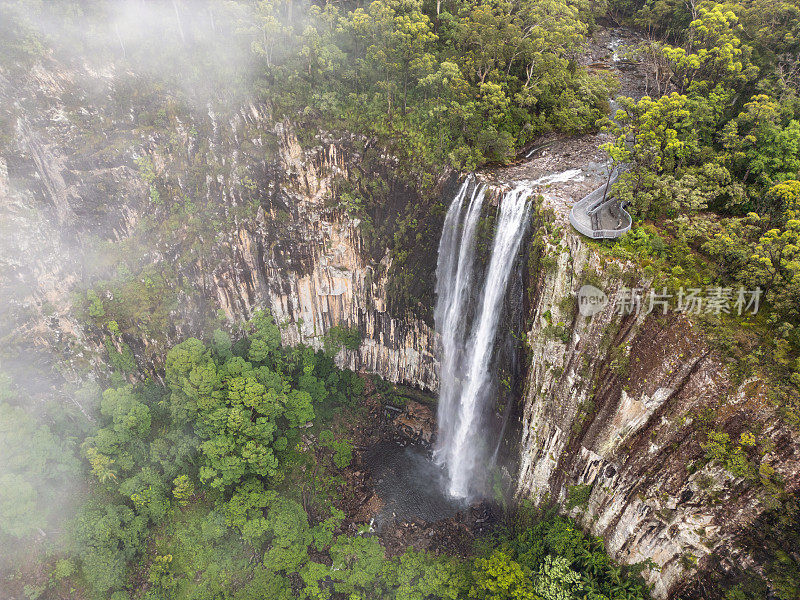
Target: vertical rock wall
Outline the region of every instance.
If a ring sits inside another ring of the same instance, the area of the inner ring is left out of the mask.
[[[0,146],[0,218],[5,231],[0,258],[3,314],[2,333],[12,358],[37,351],[43,369],[56,368],[69,378],[83,378],[89,371],[106,369],[104,342],[110,334],[77,314],[75,297],[100,280],[116,276],[102,271],[104,244],[127,245],[130,262],[172,274],[166,292],[175,296],[166,327],[149,332],[132,324],[114,344],[126,343],[133,349],[139,367],[158,375],[167,347],[187,337],[207,335],[221,313],[232,330],[259,308],[270,308],[281,326],[285,343],[322,347],[324,334],[334,325],[358,328],[363,339],[359,350],[342,350],[337,357],[340,365],[375,373],[392,381],[434,390],[437,386],[433,329],[414,316],[388,314],[386,293],[388,258],[378,262],[365,251],[359,221],[339,208],[334,185],[358,170],[364,176],[363,153],[371,140],[319,136],[302,148],[289,124],[273,120],[269,105],[253,103],[225,112],[216,106],[179,108],[135,104],[136,99],[117,97],[116,76],[47,62],[13,83],[0,76],[0,95],[9,100],[0,111],[8,135]],[[191,222],[191,208],[175,208],[176,201],[204,207],[207,223]],[[141,115],[159,110],[167,115],[156,128]],[[129,113],[117,111],[115,101],[133,103]],[[154,187],[160,186],[162,198],[154,200]],[[397,201],[411,203],[419,200],[410,195]],[[148,183],[147,168],[158,180]],[[384,157],[390,174],[392,157]],[[101,90],[86,96],[84,89]]]
[[[423,320],[410,315],[398,319],[387,311],[386,283],[387,259],[375,265],[364,253],[359,221],[325,206],[332,201],[332,178],[346,173],[348,166],[342,152],[333,143],[319,153],[321,158],[312,160],[304,155],[295,137],[287,133],[281,147],[281,158],[285,172],[303,185],[284,188],[284,202],[292,216],[282,225],[289,237],[275,245],[274,224],[276,216],[260,210],[254,227],[241,229],[235,239],[240,268],[246,273],[245,283],[236,283],[229,270],[215,275],[215,293],[220,305],[232,321],[240,319],[258,306],[268,306],[282,329],[284,343],[292,345],[302,343],[322,348],[325,334],[334,324],[357,328],[363,337],[358,350],[342,349],[336,358],[340,365],[377,374],[391,381],[433,390],[438,386],[435,355],[436,334]]]
[[[656,598],[666,598],[691,583],[694,569],[709,566],[713,552],[725,563],[752,564],[737,544],[737,536],[767,507],[769,498],[761,485],[737,478],[717,463],[706,461],[701,446],[709,429],[728,432],[733,441],[744,431],[756,432],[761,463],[771,466],[790,492],[799,486],[800,449],[796,439],[767,399],[764,383],[756,379],[734,384],[724,365],[706,343],[698,327],[683,314],[619,316],[616,303],[623,287],[646,286],[648,282],[629,265],[616,261],[570,230],[557,228],[555,235],[544,234],[543,269],[531,273],[532,296],[527,388],[521,403],[519,463],[516,497],[539,501],[548,498],[564,504],[575,485],[592,486],[587,503],[570,511],[591,533],[602,536],[612,557],[628,564],[652,559],[661,569],[645,571]],[[575,301],[576,291],[587,282],[602,288],[612,300],[602,311],[590,317],[580,316]]]

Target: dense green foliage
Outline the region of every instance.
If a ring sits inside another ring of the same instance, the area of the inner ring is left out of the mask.
[[[224,332],[216,331],[210,347],[193,338],[170,349],[166,363],[167,389],[151,384],[106,389],[100,404],[103,425],[81,445],[95,479],[94,499],[83,508],[74,526],[74,554],[90,587],[99,593],[125,588],[131,562],[148,563],[149,597],[160,598],[211,593],[213,588],[235,587],[234,572],[211,570],[211,577],[186,576],[194,569],[202,573],[226,552],[241,577],[251,551],[270,546],[264,558],[271,572],[297,572],[308,560],[308,546],[313,543],[321,549],[329,546],[342,515],[331,503],[326,487],[309,493],[292,478],[324,456],[304,446],[300,429],[315,419],[315,410],[328,411],[361,394],[363,384],[358,376],[335,368],[330,357],[309,349],[281,350],[279,330],[267,313],[257,312],[248,325],[249,337],[234,345]],[[330,440],[335,447],[330,469],[342,468],[350,461],[347,440]],[[165,547],[151,561],[142,556],[153,530],[164,530],[157,543]],[[259,584],[288,590],[286,579],[274,573]],[[190,552],[180,546],[185,538],[207,547]],[[314,514],[327,515],[312,527],[305,508]],[[228,528],[234,528],[242,537],[234,536]]]
[[[626,567],[618,567],[607,557],[602,539],[584,535],[575,523],[551,510],[542,511],[523,505],[518,508],[511,525],[499,538],[488,556],[475,560],[474,581],[471,597],[489,600],[523,599],[560,600],[579,598],[598,600],[610,598],[639,599],[648,597],[647,589],[639,577],[641,570],[654,566],[650,562]]]
[[[654,69],[654,97],[647,96],[636,102],[625,98],[616,117],[615,142],[607,147],[615,160],[633,165],[618,187],[623,198],[632,201],[638,214],[654,218],[692,214],[710,207],[723,213],[733,214],[754,211],[778,224],[786,210],[782,196],[773,186],[796,178],[800,167],[800,110],[798,81],[780,75],[798,55],[790,3],[757,6],[703,2],[689,10],[688,6],[656,2],[656,8],[669,13],[662,15],[662,27],[672,20],[690,21],[675,46],[654,41],[641,56]],[[759,29],[764,19],[773,19],[769,35]],[[777,38],[788,47],[778,47]],[[635,18],[644,18],[642,9]]]
[[[258,79],[278,94],[275,100],[282,112],[295,115],[298,110],[309,116],[398,142],[398,151],[417,165],[447,162],[468,169],[488,160],[507,160],[517,148],[550,128],[576,132],[593,127],[606,105],[607,85],[576,67],[574,49],[588,31],[588,3],[569,0],[550,0],[536,3],[505,0],[464,1],[456,0],[428,4],[418,0],[376,0],[346,12],[334,4],[297,6],[294,2],[254,2],[255,19],[245,27],[264,76]]]
[[[576,598],[646,598],[648,594],[633,574],[611,564],[599,539],[587,537],[569,520],[523,507],[495,537],[484,539],[473,558],[439,556],[410,549],[391,559],[367,526],[357,535],[343,525],[341,473],[352,460],[353,448],[336,418],[359,419],[364,384],[360,376],[335,368],[330,355],[305,348],[282,348],[278,329],[267,312],[257,312],[247,326],[249,336],[235,343],[222,331],[215,332],[209,344],[193,338],[171,348],[166,361],[166,387],[151,383],[109,387],[99,400],[100,421],[79,446],[87,468],[81,471],[74,456],[77,444],[67,447],[20,409],[2,403],[1,445],[20,481],[0,492],[3,539],[22,541],[38,526],[48,527],[46,483],[64,484],[63,478],[89,479],[86,499],[69,522],[67,552],[56,545],[45,570],[51,575],[25,587],[29,597],[74,588],[93,598],[248,600],[304,598],[430,600],[482,599],[557,600]],[[20,436],[31,438],[35,452],[21,453]]]
[[[649,29],[666,41],[647,41],[635,53],[651,71],[651,95],[637,101],[623,97],[611,128],[616,140],[605,146],[613,159],[630,166],[615,187],[640,221],[654,222],[656,229],[641,229],[617,253],[642,256],[656,268],[656,286],[665,285],[674,293],[680,288],[741,287],[763,290],[762,309],[757,317],[730,319],[726,314],[709,321],[712,336],[732,358],[739,377],[762,372],[775,382],[776,397],[790,422],[800,424],[800,315],[797,311],[800,280],[796,261],[798,232],[797,209],[800,190],[800,81],[796,76],[800,46],[797,35],[799,8],[796,3],[747,1],[722,4],[711,2],[684,4],[659,1],[651,3],[616,3],[613,8],[616,14]],[[778,333],[773,336],[758,336],[765,326]],[[651,249],[648,239],[658,243]]]
[[[55,435],[48,425],[40,423],[21,407],[23,403],[11,393],[5,399],[0,391],[0,455],[4,464],[0,476],[0,543],[10,544],[10,539],[28,536],[39,529],[52,526],[59,510],[59,501],[63,490],[68,489],[80,475],[81,471],[73,452],[74,440],[62,439]]]

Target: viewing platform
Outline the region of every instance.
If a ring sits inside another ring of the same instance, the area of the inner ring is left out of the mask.
[[[619,167],[615,167],[610,174],[606,182],[575,203],[570,211],[569,218],[571,224],[579,232],[593,239],[613,239],[621,237],[631,229],[632,218],[613,195],[611,189],[620,172]]]

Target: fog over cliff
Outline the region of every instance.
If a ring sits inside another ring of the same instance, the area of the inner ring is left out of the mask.
[[[242,91],[254,78],[250,47],[239,28],[254,18],[244,5],[224,2],[127,0],[102,2],[3,1],[0,6],[0,316],[2,400],[15,408],[5,415],[0,467],[0,503],[9,508],[26,494],[46,498],[52,509],[32,526],[45,544],[61,538],[64,516],[71,514],[75,493],[82,493],[78,466],[73,462],[65,472],[53,475],[50,455],[34,458],[38,442],[53,436],[62,440],[65,454],[78,454],[76,443],[96,422],[99,397],[93,366],[85,361],[84,334],[75,318],[75,296],[90,288],[95,281],[113,276],[119,266],[108,261],[108,249],[126,235],[122,223],[136,208],[125,205],[129,198],[148,194],[135,167],[143,152],[141,139],[126,140],[124,131],[136,127],[137,89],[148,95],[138,106],[179,103],[207,113],[222,105],[237,106],[245,100]],[[124,250],[127,263],[142,265],[157,259],[158,253],[145,233]],[[23,470],[29,475],[24,485],[15,479]],[[98,150],[88,152],[79,146],[93,143]]]
[[[742,577],[784,569],[782,550],[797,528],[800,445],[797,434],[800,365],[794,295],[800,285],[774,285],[761,315],[617,312],[625,291],[741,284],[737,277],[771,277],[760,254],[779,242],[796,254],[795,183],[776,186],[785,199],[757,219],[745,212],[771,198],[771,177],[796,177],[797,101],[788,91],[785,107],[750,93],[771,81],[728,77],[716,63],[679,94],[664,45],[685,28],[695,7],[655,0],[672,19],[662,44],[618,23],[616,11],[629,10],[628,24],[660,12],[561,0],[323,3],[198,0],[0,0],[0,548],[0,598],[18,598],[30,581],[48,587],[42,600],[82,597],[156,598],[173,572],[182,597],[291,598],[344,576],[337,559],[352,551],[394,570],[400,552],[414,546],[422,563],[448,584],[469,586],[499,546],[473,561],[474,541],[508,515],[525,543],[580,543],[609,590],[632,565],[629,597],[677,598],[722,597]],[[420,525],[411,508],[397,521],[360,454],[402,459],[412,444],[419,465],[388,487],[421,499],[444,473],[428,459],[447,439],[449,407],[450,430],[467,480],[449,490],[470,499],[460,517]],[[589,239],[569,223],[574,202],[608,186],[611,154],[624,157],[635,177],[618,181],[635,222],[630,234],[616,241]],[[718,39],[690,39],[707,57],[771,61],[768,51],[748,51],[734,11],[719,8],[709,23],[736,52],[717,52]],[[267,556],[280,536],[265,531],[289,521],[300,556],[320,539],[307,564],[286,567],[279,596]],[[543,557],[563,558],[559,549],[516,555],[526,583],[545,580]],[[610,302],[590,316],[579,312],[575,296],[587,284],[602,290]],[[84,530],[77,547],[67,548],[77,509]],[[211,566],[241,560],[226,582]],[[788,166],[771,175],[764,168],[783,152]],[[546,506],[552,537],[533,526]],[[378,598],[376,574],[359,597]],[[747,203],[723,209],[751,185]],[[463,588],[440,597],[479,597]],[[797,262],[776,260],[775,269],[797,269]],[[717,579],[724,583],[716,597],[705,592]],[[504,230],[504,206],[517,215]],[[625,51],[641,41],[650,54]],[[251,579],[263,587],[238,595]],[[703,141],[691,132],[705,118]],[[521,519],[515,509],[540,503]],[[273,502],[285,512],[268,518]],[[334,532],[343,545],[330,552]]]
[[[152,77],[164,82],[170,93],[183,93],[186,97],[202,102],[210,97],[233,93],[241,81],[253,76],[250,49],[244,36],[250,23],[256,18],[248,5],[210,0],[122,0],[118,2],[100,1],[86,1],[80,10],[75,2],[5,2],[2,8],[8,29],[15,28],[31,46],[42,45],[41,51],[55,61],[77,68],[83,67],[94,74],[111,77],[116,73],[131,72],[138,76]],[[25,31],[37,34],[36,39],[25,37]]]

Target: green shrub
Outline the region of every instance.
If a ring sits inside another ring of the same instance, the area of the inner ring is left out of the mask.
[[[591,484],[578,484],[574,485],[568,486],[568,493],[567,502],[564,510],[569,511],[576,507],[583,507],[588,503],[593,487]]]
[[[356,350],[360,347],[362,339],[361,333],[357,327],[349,327],[341,325],[333,325],[324,336],[324,344],[327,351],[332,353],[343,347],[352,351]]]

